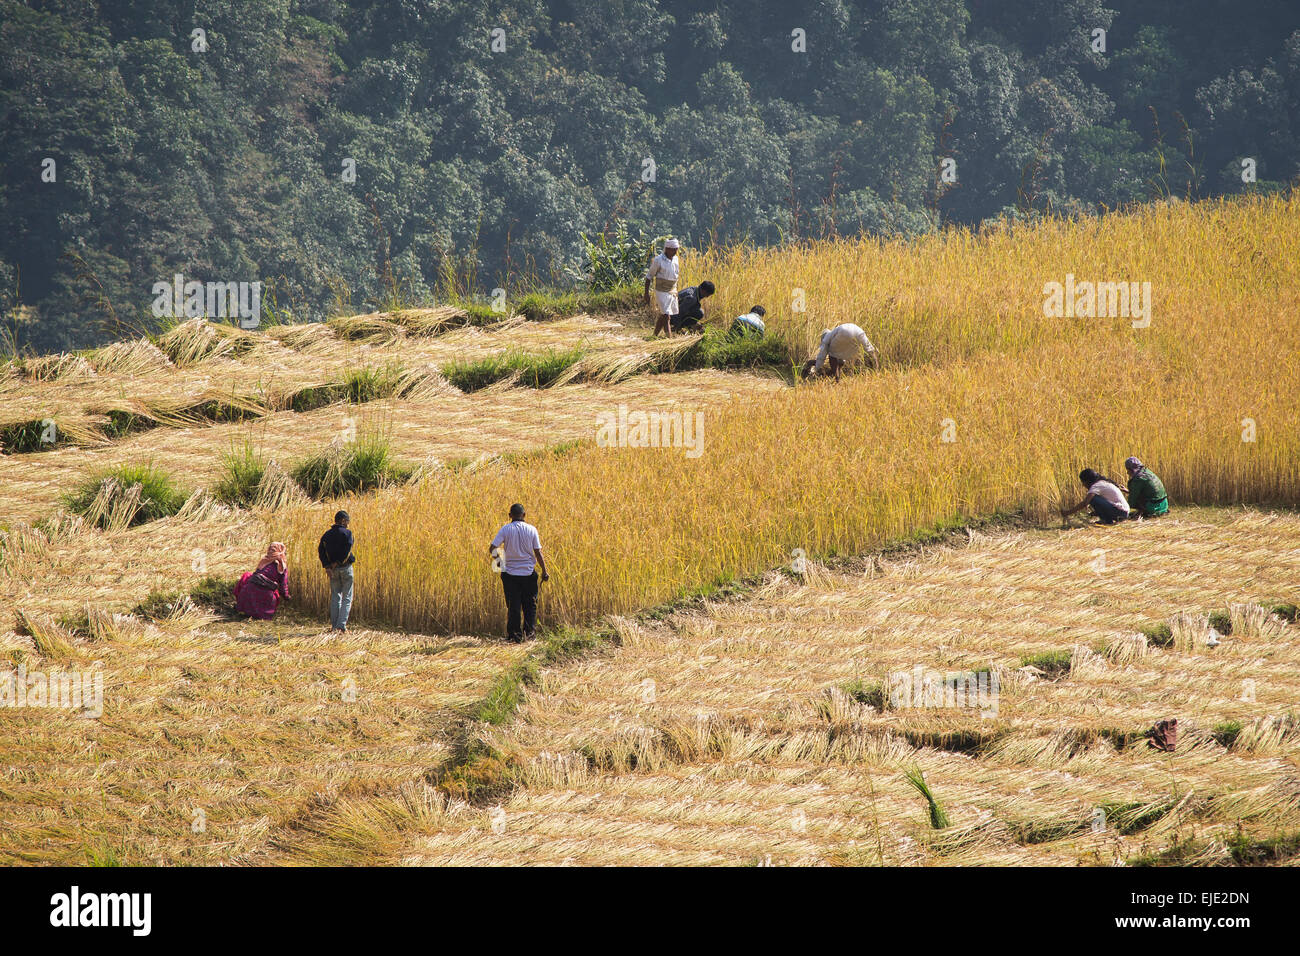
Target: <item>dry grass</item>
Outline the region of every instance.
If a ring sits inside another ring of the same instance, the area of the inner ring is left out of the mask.
[[[512,726],[482,737],[521,769],[524,787],[504,803],[414,832],[403,856],[427,864],[573,864],[1108,863],[1162,848],[1176,837],[1222,847],[1240,831],[1259,839],[1300,828],[1300,719],[1300,628],[1280,626],[1270,639],[1228,637],[1215,652],[1164,650],[1124,663],[1096,660],[1059,681],[1038,680],[1021,668],[1022,655],[1065,647],[1098,647],[1156,617],[1293,594],[1300,563],[1300,517],[1243,512],[1193,512],[1111,534],[1105,575],[1094,571],[1095,529],[973,537],[967,545],[816,576],[812,584],[773,575],[753,599],[675,615],[663,624],[624,623],[618,653],[546,670]],[[1001,675],[996,716],[969,709],[857,705],[845,691],[919,667],[942,674],[989,667]],[[915,764],[953,821],[950,830],[932,830],[926,805],[905,778]],[[1160,754],[1138,736],[1160,719],[1177,716],[1181,732],[1176,754]],[[1227,749],[1213,738],[1214,726],[1233,719],[1247,727]],[[1109,822],[1101,833],[1091,828],[1099,806]]]
[[[406,328],[435,327],[445,318],[441,310],[411,310],[394,317],[358,316],[323,325],[283,326],[256,333],[198,320],[178,326],[160,340],[175,358],[146,341],[115,343],[87,354],[84,360],[96,373],[36,377],[12,372],[0,378],[0,431],[11,424],[52,419],[58,424],[61,442],[80,445],[102,444],[104,418],[113,409],[178,427],[187,424],[185,411],[220,401],[253,417],[288,407],[293,395],[302,389],[341,380],[347,371],[363,366],[399,365],[415,374],[455,360],[472,360],[509,352],[584,349],[600,371],[632,362],[631,373],[656,364],[664,350],[682,346],[683,342],[648,342],[642,330],[584,315],[539,324],[511,318],[489,327],[454,327],[440,334],[407,334]],[[394,333],[377,337],[359,330],[354,337],[338,336],[336,326],[364,330],[380,321]],[[56,357],[34,360],[38,366],[81,368],[81,364]]]
[[[664,376],[638,376],[614,385],[580,384],[548,389],[503,389],[466,395],[446,385],[417,389],[401,399],[384,399],[357,406],[335,404],[304,413],[276,412],[252,422],[153,429],[95,448],[63,447],[40,453],[0,457],[0,512],[10,521],[35,521],[56,509],[61,493],[78,485],[85,476],[124,463],[155,462],[190,486],[212,486],[220,475],[222,454],[248,440],[267,457],[283,465],[308,456],[351,430],[382,423],[391,435],[394,455],[409,462],[450,461],[511,453],[593,436],[596,411],[624,403],[636,408],[667,410],[687,401],[700,408],[718,407],[736,396],[752,397],[783,387],[778,379],[705,370]],[[285,503],[280,495],[267,503]]]

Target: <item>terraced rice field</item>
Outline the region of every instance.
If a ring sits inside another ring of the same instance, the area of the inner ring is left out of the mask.
[[[1184,612],[1200,616],[1234,603],[1294,598],[1300,563],[1300,517],[1192,509],[1165,520],[1113,529],[972,534],[968,543],[831,571],[814,567],[802,578],[772,573],[750,598],[673,615],[661,623],[623,622],[617,652],[546,671],[510,728],[482,731],[485,740],[522,766],[523,786],[499,805],[457,815],[409,841],[406,859],[426,864],[1076,864],[1132,861],[1183,840],[1209,861],[1226,859],[1224,843],[1242,831],[1262,840],[1300,824],[1300,717],[1300,628],[1270,619],[1259,632],[1228,635],[1218,647],[1132,647],[1139,628]],[[940,675],[989,668],[1000,677],[997,699],[955,708],[889,706],[889,676],[919,669]],[[903,775],[916,766],[952,821],[949,828],[932,829],[926,803]],[[1180,721],[1176,753],[1154,750],[1140,734],[1167,717]],[[1069,670],[1063,675],[1024,665],[1024,658],[1063,651]],[[886,702],[859,703],[852,691],[885,686]]]
[[[35,521],[58,507],[60,496],[89,477],[110,467],[133,462],[153,462],[179,472],[191,487],[211,486],[220,475],[222,456],[248,442],[267,456],[288,465],[349,434],[373,429],[389,435],[396,457],[416,464],[453,461],[525,451],[593,437],[597,412],[625,404],[644,410],[667,411],[687,401],[694,408],[717,407],[738,396],[752,396],[784,387],[779,378],[704,370],[665,375],[638,375],[614,384],[577,383],[545,389],[494,387],[467,395],[443,382],[413,397],[377,400],[360,405],[336,403],[306,412],[279,411],[253,421],[154,429],[91,447],[66,446],[39,453],[0,456],[0,509],[13,520]]]
[[[972,533],[966,542],[796,574],[773,572],[749,595],[652,620],[620,620],[618,649],[545,670],[511,726],[472,730],[521,768],[517,790],[476,806],[449,799],[431,785],[458,745],[462,715],[525,649],[480,639],[362,630],[331,640],[311,621],[225,622],[196,610],[154,624],[122,618],[115,633],[44,654],[30,636],[2,635],[0,650],[36,669],[98,665],[105,675],[105,712],[98,721],[51,711],[15,711],[0,722],[0,751],[11,756],[0,780],[0,857],[7,862],[375,862],[437,864],[812,864],[1113,863],[1161,851],[1179,839],[1213,860],[1239,828],[1262,840],[1300,824],[1296,702],[1300,697],[1300,628],[1273,620],[1208,646],[1133,648],[1138,629],[1184,612],[1201,616],[1230,604],[1293,598],[1300,564],[1300,516],[1193,508],[1161,521],[1115,528]],[[916,667],[942,674],[990,668],[1000,677],[994,708],[881,707],[855,698]],[[82,531],[53,544],[41,572],[69,572],[60,603],[112,601],[112,590],[76,589],[75,577],[125,541]],[[165,552],[180,536],[164,521],[125,533],[139,553]],[[932,830],[925,803],[903,777],[918,766],[953,825]],[[1179,749],[1170,755],[1149,748],[1140,733],[1168,716],[1179,718]],[[1024,658],[1064,651],[1069,669],[1063,676],[1024,666]],[[195,538],[212,542],[220,523],[190,522]],[[1103,830],[1093,830],[1098,807],[1109,814]]]
[[[103,679],[103,713],[32,707],[0,709],[0,863],[935,864],[1295,863],[1300,857],[1300,592],[1295,413],[1295,198],[1139,210],[1081,225],[1061,221],[991,237],[945,233],[914,244],[838,242],[795,249],[791,266],[818,306],[813,315],[769,316],[779,336],[801,348],[825,319],[877,318],[888,359],[878,374],[791,388],[774,374],[672,371],[683,342],[648,342],[645,329],[612,317],[471,327],[453,310],[417,310],[251,333],[187,323],[162,338],[5,366],[0,392],[0,673],[87,673]],[[247,443],[284,465],[367,428],[388,434],[396,458],[425,469],[331,501],[237,508],[205,493],[221,474],[221,454]],[[501,598],[483,547],[509,501],[523,499],[540,522],[556,577],[542,592],[543,639],[520,647],[495,640]],[[1112,468],[1136,450],[1157,466],[1175,500],[1172,517],[1113,528],[1055,528],[1056,507],[1076,500],[1078,467]],[[174,516],[107,531],[62,509],[62,497],[104,467],[156,463],[193,494]],[[1052,320],[1041,311],[1043,280],[1066,274],[1151,276],[1164,297],[1152,326]],[[354,620],[347,636],[328,635],[313,544],[338,506],[352,511],[361,542]],[[223,617],[220,598],[275,536],[289,544],[294,598],[271,623]],[[707,453],[594,441],[598,417],[621,405],[707,417]],[[463,393],[442,372],[450,362],[552,349],[586,356],[573,376],[539,389],[510,381]],[[787,295],[744,249],[712,259],[727,295]],[[398,385],[357,405],[342,387],[350,371],[401,367]],[[935,528],[964,526],[965,539],[902,549]],[[1153,748],[1157,723],[1177,719],[1176,746]],[[508,455],[572,442],[583,446],[525,461]],[[59,439],[21,450],[46,418]],[[933,288],[936,254],[954,281]],[[944,691],[958,677],[973,701]]]
[[[648,341],[643,332],[614,319],[582,315],[548,322],[530,322],[516,316],[487,327],[455,327],[445,331],[436,324],[420,324],[421,317],[454,318],[456,309],[441,308],[404,312],[405,326],[390,316],[358,316],[323,324],[272,327],[254,332],[193,320],[170,331],[155,344],[143,339],[116,343],[83,355],[50,356],[0,370],[0,432],[30,422],[53,421],[57,426],[41,451],[61,443],[92,445],[106,441],[103,431],[112,416],[131,419],[133,426],[202,424],[216,413],[227,419],[254,419],[292,406],[298,393],[339,382],[351,369],[397,367],[407,373],[419,394],[440,391],[439,368],[448,363],[505,354],[583,351],[598,378],[615,381],[655,364],[657,358],[681,349],[685,339]]]

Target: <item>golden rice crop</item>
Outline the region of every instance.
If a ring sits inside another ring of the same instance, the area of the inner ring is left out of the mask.
[[[485,546],[512,500],[525,503],[551,553],[555,579],[542,590],[545,619],[579,621],[668,599],[686,589],[783,563],[796,547],[813,554],[862,552],[928,525],[999,511],[1022,511],[1041,520],[1082,493],[1075,475],[1086,465],[1114,475],[1127,455],[1138,454],[1162,476],[1175,502],[1291,504],[1300,502],[1300,395],[1291,384],[1300,376],[1297,200],[1272,199],[1147,209],[1087,222],[1055,222],[991,238],[956,232],[911,243],[841,242],[721,259],[711,277],[738,297],[804,287],[812,312],[804,319],[776,317],[786,335],[874,313],[867,325],[887,358],[885,373],[783,391],[705,414],[701,455],[690,458],[682,448],[586,447],[563,459],[426,481],[420,487],[347,502],[358,538],[357,613],[407,626],[481,631],[499,627],[499,585],[489,571]],[[1044,282],[1064,281],[1067,273],[1092,281],[1151,281],[1155,305],[1149,328],[1133,328],[1130,319],[1047,319],[1042,310]],[[276,517],[275,534],[308,562],[335,504]],[[303,597],[319,609],[327,598],[322,578],[304,581]]]
[[[1101,331],[1124,336],[1135,348],[1159,349],[1197,363],[1226,341],[1278,316],[1293,323],[1295,313],[1276,297],[1293,300],[1300,285],[1299,197],[1258,199],[1142,205],[1122,214],[1080,219],[1048,219],[1034,225],[982,233],[956,227],[915,239],[814,241],[776,249],[740,246],[684,256],[684,283],[712,279],[719,290],[706,305],[712,314],[732,316],[764,304],[768,326],[798,350],[812,349],[821,330],[846,322],[862,325],[889,365],[955,360],[985,349],[1014,354],[1055,338],[1083,342]],[[1044,283],[1065,281],[1068,273],[1080,281],[1152,282],[1153,307],[1150,328],[1135,329],[1121,320],[1056,319],[1043,315]]]

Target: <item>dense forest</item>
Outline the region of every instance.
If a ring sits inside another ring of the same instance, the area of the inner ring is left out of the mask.
[[[583,281],[584,238],[625,223],[634,235],[676,234],[689,245],[780,242],[835,235],[902,235],[1002,216],[1088,214],[1138,200],[1200,198],[1289,184],[1300,172],[1300,4],[1290,0],[674,0],[130,0],[0,0],[0,298],[6,347],[40,350],[85,346],[148,317],[153,284],[179,274],[201,281],[263,281],[267,303],[280,317],[318,318],[335,310]]]

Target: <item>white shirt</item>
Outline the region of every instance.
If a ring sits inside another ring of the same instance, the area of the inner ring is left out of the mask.
[[[670,258],[660,252],[651,262],[646,275],[648,279],[660,278],[671,281],[675,285],[679,277],[679,257]]]
[[[875,350],[862,329],[854,324],[841,324],[834,329],[825,331],[822,336],[816,360],[816,367],[819,371],[823,366],[828,355],[847,363],[856,360],[862,352]]]
[[[1125,512],[1130,510],[1128,504],[1119,488],[1111,482],[1106,480],[1099,480],[1089,487],[1088,492],[1099,497]]]
[[[534,571],[536,564],[534,549],[541,551],[540,537],[536,528],[523,520],[509,522],[501,527],[492,541],[492,547],[502,546],[504,572],[514,575],[529,575]]]

